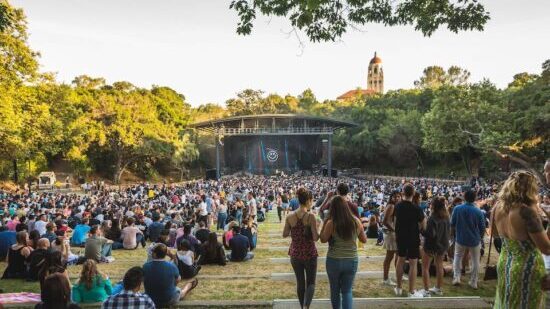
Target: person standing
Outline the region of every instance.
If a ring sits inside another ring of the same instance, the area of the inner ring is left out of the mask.
[[[473,289],[477,289],[479,267],[480,261],[480,252],[481,244],[485,230],[485,218],[483,213],[474,203],[476,199],[476,194],[474,190],[469,190],[464,193],[465,203],[454,208],[451,220],[451,225],[454,231],[455,239],[455,248],[453,264],[453,285],[460,285],[461,281],[461,272],[462,260],[467,249],[471,253],[472,267],[469,284]]]
[[[394,286],[397,284],[390,279],[389,278],[389,271],[391,263],[394,258],[397,251],[397,246],[395,232],[395,223],[394,208],[396,204],[400,202],[401,196],[399,192],[393,192],[390,197],[389,201],[386,206],[384,211],[383,226],[384,235],[383,239],[384,239],[383,247],[386,251],[386,255],[383,264],[383,285]]]
[[[352,213],[356,218],[360,219],[361,217],[358,210],[358,206],[351,201],[348,195],[350,190],[348,185],[345,183],[339,183],[336,190],[337,196],[343,197],[347,205]],[[331,201],[334,194],[333,192],[329,192],[326,196],[325,200],[323,204],[320,209],[320,213],[324,215],[325,211],[330,209],[331,205]]]
[[[320,236],[321,243],[329,243],[329,247],[326,260],[326,266],[330,287],[331,304],[334,309],[351,309],[353,305],[352,289],[354,278],[358,268],[357,238],[361,243],[366,243],[367,239],[360,220],[353,215],[344,196],[336,196],[331,200],[328,215],[324,224]]]
[[[220,198],[219,202],[218,211],[217,226],[217,230],[223,230],[226,222],[227,221],[228,213],[227,214],[228,209],[227,204],[226,204],[224,199]]]
[[[417,262],[420,255],[420,228],[424,229],[426,223],[424,214],[418,205],[413,204],[413,198],[416,190],[412,184],[408,183],[403,186],[403,200],[396,205],[394,211],[396,240],[398,255],[396,269],[397,285],[394,289],[396,296],[402,296],[403,267],[407,258],[409,262],[409,297],[418,298],[424,297],[422,293],[415,291],[415,284],[417,273]]]
[[[297,189],[297,197],[301,207],[286,217],[283,233],[283,239],[290,236],[292,240],[288,252],[297,282],[297,293],[301,308],[309,308],[313,298],[315,290],[315,286],[318,254],[315,243],[319,238],[317,226],[317,221],[314,215],[309,212],[312,204],[312,193],[303,188]]]
[[[437,197],[432,200],[431,207],[431,215],[428,219],[426,229],[423,233],[424,237],[424,243],[422,261],[422,276],[424,287],[423,295],[434,294],[439,296],[443,296],[442,285],[444,273],[443,264],[443,259],[449,247],[450,235],[450,224],[449,215],[446,206],[446,199],[443,197]],[[432,257],[435,261],[437,282],[435,287],[429,288],[429,280],[430,275],[429,270]]]
[[[494,308],[540,308],[544,307],[545,298],[543,288],[548,289],[548,281],[543,258],[541,254],[550,255],[550,241],[548,231],[544,231],[541,218],[538,212],[537,199],[538,187],[536,177],[529,172],[519,171],[511,174],[502,187],[498,195],[498,201],[493,212],[493,233],[499,235],[502,240],[502,247],[497,266],[498,275]]]

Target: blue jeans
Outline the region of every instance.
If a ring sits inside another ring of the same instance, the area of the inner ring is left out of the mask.
[[[358,258],[338,259],[327,257],[326,260],[326,269],[329,280],[330,288],[330,293],[332,308],[335,309],[351,309],[353,306],[352,288],[354,279],[358,266]]]
[[[217,230],[224,229],[226,220],[227,220],[227,213],[218,213],[217,226]]]
[[[236,218],[235,218],[239,223],[240,226],[242,223],[242,219],[243,211],[241,210],[237,210],[236,213]]]

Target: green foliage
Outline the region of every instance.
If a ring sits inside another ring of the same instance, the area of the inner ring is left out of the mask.
[[[451,66],[446,72],[442,67],[438,66],[431,66],[424,69],[423,74],[420,79],[414,82],[416,87],[422,89],[430,88],[434,89],[438,88],[442,86],[459,86],[468,84],[470,72],[461,68],[457,66]]]
[[[284,17],[289,20],[293,28],[303,31],[312,42],[331,41],[336,41],[350,28],[361,26],[371,23],[378,23],[386,26],[413,25],[415,30],[420,31],[424,36],[429,36],[442,26],[446,25],[449,30],[456,33],[460,31],[471,30],[482,31],[489,18],[489,14],[482,5],[475,0],[462,0],[458,1],[440,0],[412,0],[398,1],[382,0],[376,1],[358,0],[231,0],[230,8],[237,12],[239,19],[237,27],[237,33],[243,35],[250,35],[255,19],[259,15]]]

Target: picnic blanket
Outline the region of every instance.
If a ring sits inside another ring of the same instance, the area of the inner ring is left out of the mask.
[[[41,299],[40,294],[27,292],[21,292],[19,293],[6,293],[0,294],[0,304],[10,304],[31,303],[37,303],[41,301]]]

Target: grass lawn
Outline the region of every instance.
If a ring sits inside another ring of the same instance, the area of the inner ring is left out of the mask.
[[[211,278],[199,278],[199,286],[185,299],[192,300],[255,300],[296,299],[295,282],[273,281],[269,279],[270,273],[292,272],[291,264],[278,264],[270,263],[269,258],[278,257],[287,257],[287,251],[270,251],[268,247],[275,246],[279,247],[288,245],[280,241],[281,237],[282,225],[275,221],[277,216],[271,212],[266,222],[260,224],[259,231],[258,247],[255,251],[255,259],[244,263],[229,263],[226,267],[208,265],[202,268],[199,276],[228,276],[222,280]],[[114,283],[122,278],[126,270],[133,266],[142,265],[146,258],[145,250],[140,248],[136,250],[119,250],[113,251],[115,262],[108,264],[100,264],[99,269],[111,278]],[[465,284],[459,287],[452,287],[450,278],[446,277],[444,285],[445,296],[471,296],[494,297],[496,281],[484,282],[480,281],[478,290],[473,290]],[[393,297],[393,289],[382,285],[380,279],[356,279],[353,292],[354,297]],[[20,280],[0,280],[0,288],[7,292],[39,292],[39,284],[35,282],[27,282]],[[374,245],[375,240],[369,240],[368,244],[361,251],[360,255],[377,256],[385,253],[382,247]],[[329,286],[327,280],[317,280],[315,298],[329,298]],[[374,270],[382,270],[382,262],[360,262],[359,271]],[[73,283],[78,277],[82,266],[69,266],[68,270]],[[319,251],[320,257],[326,255],[326,246],[319,244]],[[318,272],[325,272],[325,263],[319,263]],[[3,261],[0,265],[0,273],[7,266]],[[417,278],[417,288],[421,288],[421,278]],[[436,278],[431,278],[432,286]]]

